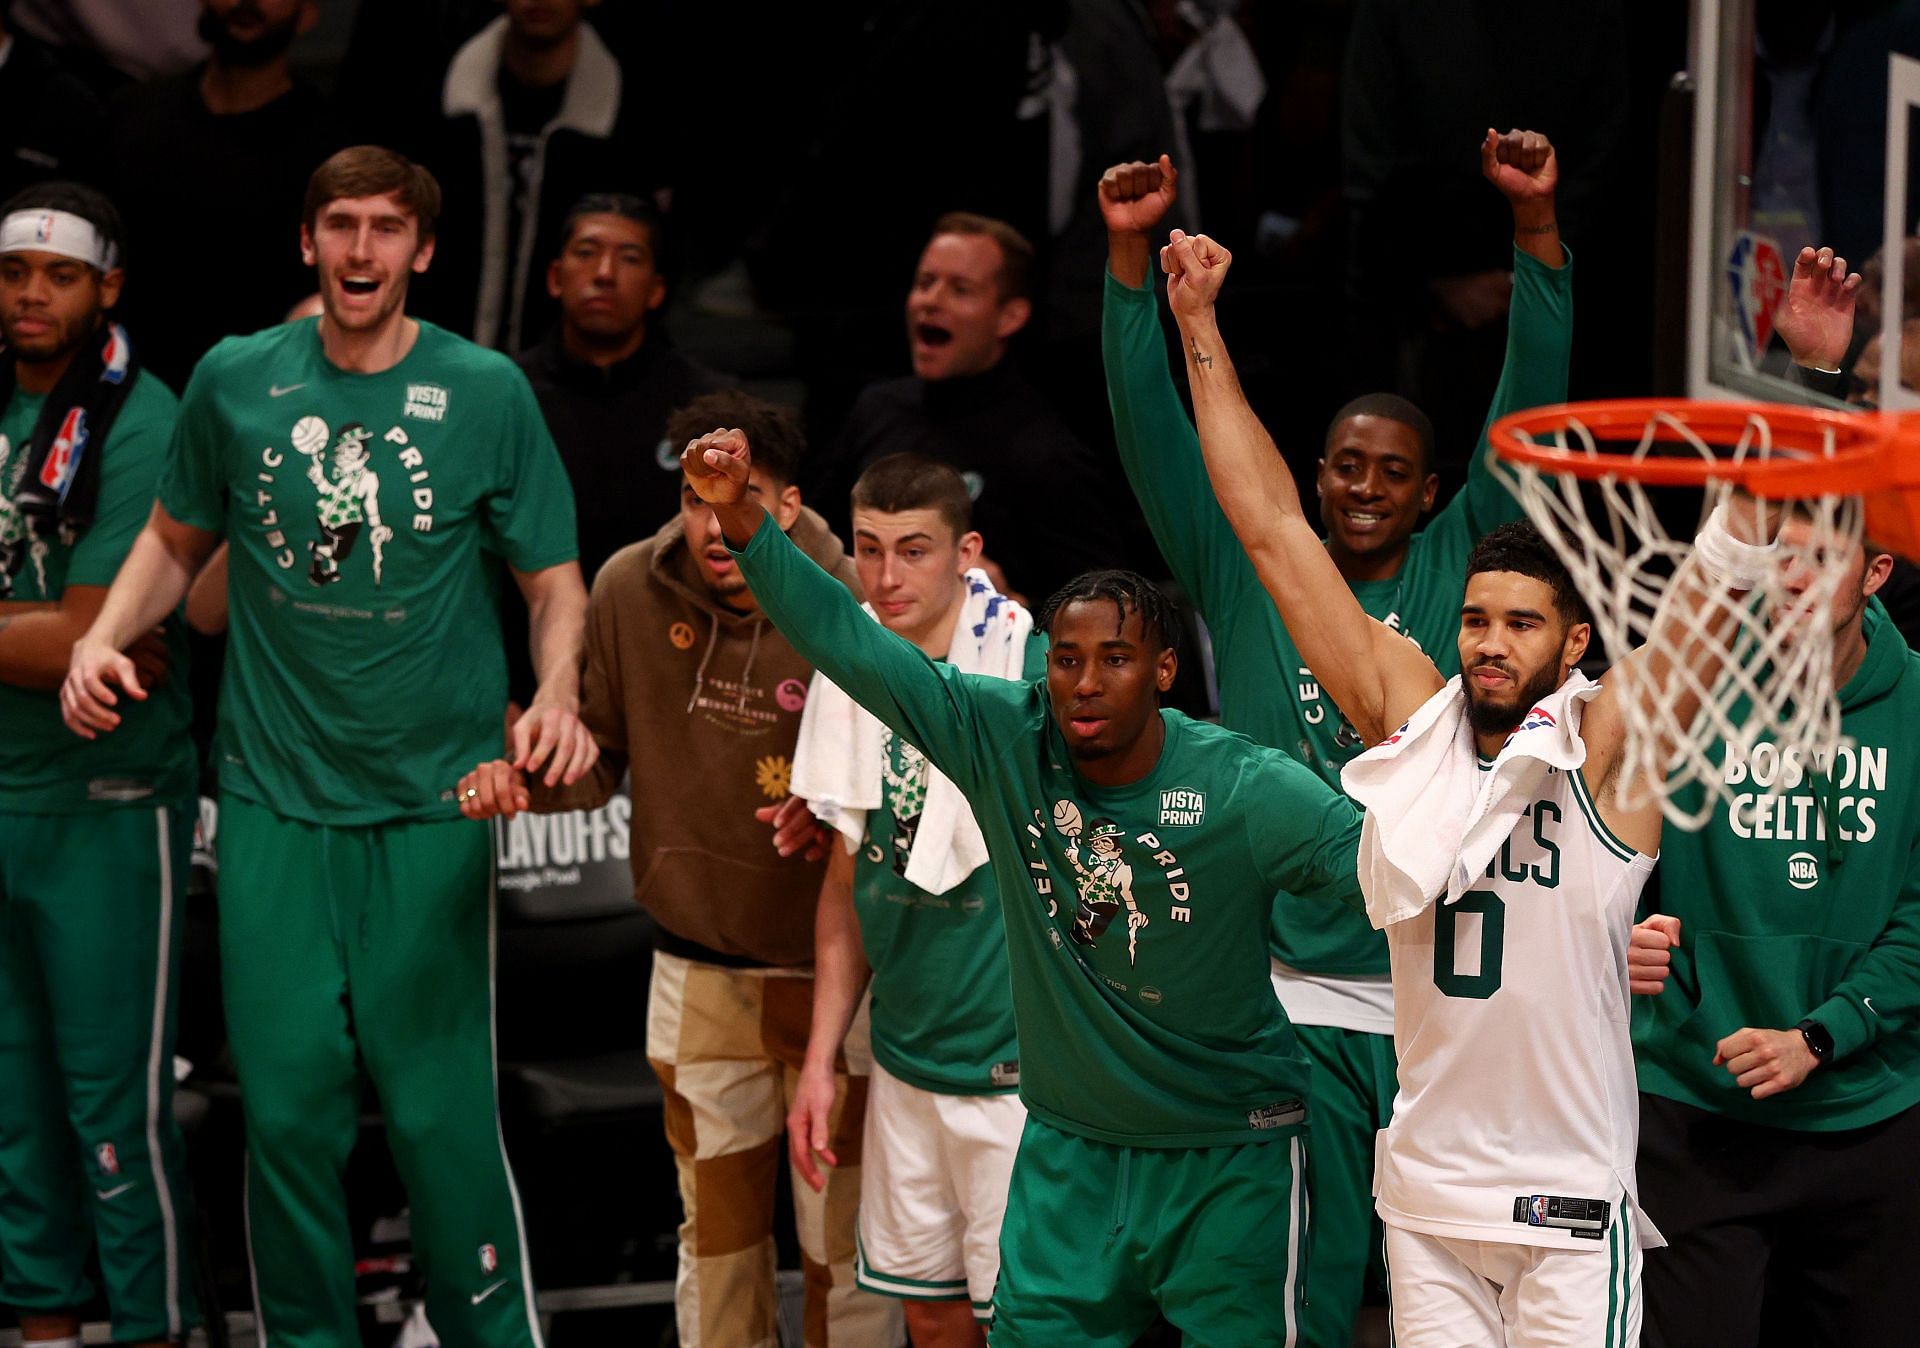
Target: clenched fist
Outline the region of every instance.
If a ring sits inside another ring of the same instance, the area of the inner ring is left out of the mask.
[[[1177,196],[1176,184],[1178,175],[1168,155],[1162,154],[1156,163],[1132,162],[1113,166],[1103,174],[1098,187],[1100,209],[1109,233],[1151,233],[1172,206]]]
[[[734,505],[747,496],[751,459],[750,447],[745,433],[736,428],[716,430],[689,442],[681,457],[681,465],[691,486],[702,500],[717,506]]]

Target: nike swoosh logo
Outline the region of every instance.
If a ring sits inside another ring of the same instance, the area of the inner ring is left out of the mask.
[[[269,397],[277,398],[306,387],[305,382],[283,387],[276,384],[269,387]]]
[[[1871,997],[1863,997],[1863,1004],[1867,1009],[1878,1017],[1878,1012],[1872,1005]]]
[[[96,1198],[103,1201],[109,1200],[129,1190],[134,1187],[133,1183],[129,1182],[104,1191],[96,1190]]]
[[[477,1294],[472,1295],[470,1299],[472,1305],[478,1305],[508,1283],[509,1279],[503,1278]]]

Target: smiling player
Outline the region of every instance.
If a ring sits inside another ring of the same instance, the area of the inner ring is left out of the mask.
[[[248,1134],[248,1230],[264,1341],[315,1344],[356,1343],[352,1244],[341,1181],[358,1130],[360,1069],[371,1077],[387,1118],[389,1143],[412,1200],[414,1244],[427,1276],[427,1311],[441,1334],[458,1343],[522,1348],[540,1341],[516,1195],[498,1134],[493,1068],[491,850],[486,826],[461,817],[453,786],[466,765],[497,750],[507,689],[491,558],[504,559],[528,601],[539,690],[511,734],[514,757],[552,782],[586,773],[598,752],[576,714],[586,595],[576,566],[571,492],[526,380],[508,360],[405,315],[409,279],[429,266],[440,190],[426,171],[387,150],[363,146],[336,153],[312,175],[300,231],[302,253],[318,270],[322,315],[223,342],[202,361],[188,387],[156,506],[87,634],[75,644],[62,698],[67,724],[87,739],[119,730],[122,698],[146,699],[121,649],[175,606],[222,534],[229,540],[230,636],[219,728],[222,973]],[[364,522],[368,547],[350,547]]]

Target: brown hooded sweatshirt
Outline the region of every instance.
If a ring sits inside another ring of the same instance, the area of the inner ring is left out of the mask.
[[[602,806],[631,770],[631,858],[636,898],[657,920],[663,950],[725,964],[794,966],[812,963],[815,909],[825,866],[775,854],[770,830],[753,812],[787,797],[794,750],[812,669],[761,613],[732,611],[710,595],[677,516],[653,537],[620,550],[605,563],[591,590],[581,716],[601,747],[596,768],[573,787],[547,791],[534,784],[534,809],[545,811]],[[858,593],[853,564],[819,515],[804,508],[789,535],[807,556]]]

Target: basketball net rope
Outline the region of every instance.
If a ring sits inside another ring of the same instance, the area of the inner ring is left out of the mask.
[[[1613,661],[1627,733],[1620,778],[1622,807],[1635,810],[1657,795],[1664,817],[1682,830],[1697,831],[1713,817],[1720,801],[1753,792],[1764,803],[1830,766],[1845,740],[1833,678],[1833,606],[1844,574],[1836,559],[1847,557],[1861,536],[1863,515],[1858,497],[1820,496],[1790,502],[1807,533],[1789,546],[1783,535],[1776,565],[1757,589],[1741,592],[1710,584],[1693,561],[1694,538],[1669,535],[1641,481],[1611,473],[1593,482],[1605,519],[1596,526],[1578,477],[1495,456],[1495,470],[1567,567],[1590,608],[1603,648]],[[1756,411],[1731,450],[1717,450],[1674,416],[1658,411],[1650,417],[1629,461],[1640,463],[1663,441],[1675,439],[1712,464],[1774,457],[1771,427]],[[1709,480],[1700,519],[1704,521],[1723,500],[1746,512],[1750,537],[1766,537],[1765,503],[1735,495],[1726,479]],[[1599,452],[1592,432],[1575,418],[1541,442],[1593,456]],[[1763,785],[1750,770],[1755,746],[1772,743],[1779,755],[1779,770]],[[1645,645],[1658,657],[1648,669],[1619,657]],[[1825,456],[1833,453],[1832,431],[1826,431]],[[1735,783],[1734,756],[1745,769]]]

